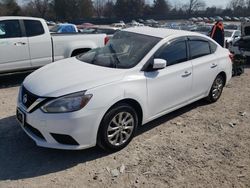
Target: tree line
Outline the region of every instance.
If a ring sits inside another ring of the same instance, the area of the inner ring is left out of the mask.
[[[237,16],[250,16],[250,0],[232,0],[228,3],[227,7],[223,9],[219,7],[207,7],[204,0],[190,0],[186,3],[179,3],[171,4],[169,0],[155,0],[150,3],[145,2],[145,0],[23,0],[23,4],[18,4],[16,0],[0,0],[0,16],[13,15],[35,16],[51,20],[58,20],[62,21],[86,18],[114,18],[118,19],[139,18],[150,18],[169,19],[188,18],[194,16],[214,16],[218,15]]]

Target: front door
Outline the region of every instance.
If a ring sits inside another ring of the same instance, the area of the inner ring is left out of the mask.
[[[173,42],[170,44],[163,47],[160,51],[155,54],[155,58],[165,59],[167,62],[167,67],[161,70],[149,72],[144,72],[147,80],[148,96],[148,107],[150,112],[150,117],[154,118],[155,117],[186,102],[191,99],[192,79],[192,65],[191,61],[188,61],[187,48],[187,44],[185,40],[179,40]]]

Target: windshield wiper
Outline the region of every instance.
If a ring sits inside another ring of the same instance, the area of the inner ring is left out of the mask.
[[[108,44],[108,46],[114,57],[116,61],[116,63],[114,63],[115,67],[116,69],[119,63],[120,65],[120,61],[116,53],[116,52],[113,47],[111,43],[109,46]]]

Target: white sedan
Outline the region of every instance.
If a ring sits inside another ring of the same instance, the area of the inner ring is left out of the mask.
[[[73,58],[63,60],[46,66],[36,71],[27,77],[20,89],[17,107],[17,117],[24,131],[35,141],[38,146],[53,148],[75,150],[88,148],[97,145],[107,150],[115,151],[124,148],[132,139],[138,127],[163,115],[203,98],[207,98],[211,102],[215,102],[220,98],[223,88],[231,78],[232,66],[229,51],[221,47],[211,39],[203,35],[191,32],[152,28],[148,27],[137,27],[117,32],[105,47],[95,49]]]

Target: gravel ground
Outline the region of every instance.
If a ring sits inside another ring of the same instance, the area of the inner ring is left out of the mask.
[[[154,121],[139,129],[138,134],[128,147],[119,152],[111,154],[105,153],[97,148],[80,151],[66,151],[46,149],[37,147],[34,143],[21,129],[15,119],[15,106],[18,89],[21,81],[27,74],[23,74],[0,77],[0,187],[150,187],[221,187],[229,188],[234,187],[250,187],[250,69],[246,69],[246,73],[241,76],[233,78],[231,82],[225,89],[221,99],[216,103],[208,105],[204,101],[200,101],[179,110]]]

